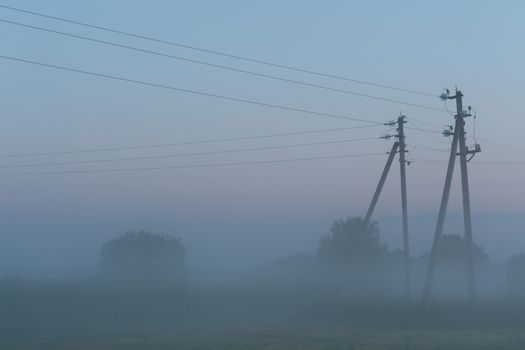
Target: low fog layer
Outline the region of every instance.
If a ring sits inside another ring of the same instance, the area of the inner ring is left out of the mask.
[[[478,243],[474,244],[474,259],[477,278],[478,296],[475,306],[466,302],[466,244],[461,235],[446,234],[441,237],[438,252],[438,264],[429,306],[423,310],[420,297],[429,257],[427,252],[410,258],[411,281],[409,301],[405,290],[402,251],[390,248],[382,239],[379,222],[366,223],[358,216],[334,221],[320,236],[312,253],[296,253],[253,268],[245,268],[242,277],[201,280],[192,276],[192,262],[187,259],[191,251],[180,237],[141,230],[129,231],[101,243],[97,260],[92,273],[71,278],[27,278],[6,274],[0,282],[2,316],[0,322],[3,336],[12,337],[29,333],[33,336],[57,336],[65,331],[75,335],[148,332],[167,332],[226,329],[251,329],[255,327],[287,326],[308,327],[315,325],[343,325],[357,329],[375,328],[404,329],[439,329],[519,328],[525,326],[525,320],[522,316],[525,309],[525,254],[517,254],[503,263],[492,263],[486,249]],[[232,256],[230,261],[242,265],[244,260]]]
[[[269,214],[259,217],[242,213],[221,218],[210,214],[204,220],[199,216],[194,218],[174,217],[175,224],[168,219],[158,217],[170,213],[164,209],[158,214],[136,214],[137,228],[148,228],[155,232],[163,232],[172,234],[183,239],[188,251],[188,268],[196,280],[212,280],[237,279],[257,268],[276,260],[298,253],[314,254],[320,237],[327,232],[334,215],[307,215]],[[106,217],[100,220],[73,215],[68,215],[58,220],[53,220],[35,217],[31,220],[22,220],[16,216],[6,220],[3,233],[4,241],[0,248],[0,274],[17,276],[23,278],[75,278],[89,276],[95,273],[102,243],[129,229],[126,218],[119,219]],[[522,216],[518,214],[473,214],[474,239],[483,246],[489,255],[491,263],[504,263],[512,256],[524,250],[523,246],[515,243],[522,240]],[[430,250],[435,222],[435,214],[422,214],[410,216],[411,253],[415,257]],[[381,239],[392,249],[401,249],[402,237],[400,216],[379,217],[381,228]],[[460,235],[463,231],[462,215],[448,214],[445,233]],[[146,226],[145,222],[154,222]]]

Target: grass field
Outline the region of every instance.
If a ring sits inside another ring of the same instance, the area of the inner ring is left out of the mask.
[[[60,337],[52,339],[44,337],[24,340],[2,340],[0,346],[1,350],[52,349],[63,350],[68,349],[85,350],[186,349],[222,349],[226,350],[255,349],[279,350],[292,349],[374,350],[415,349],[463,349],[497,349],[501,350],[512,349],[525,349],[525,332],[521,331],[413,331],[381,331],[363,330],[359,331],[345,330],[285,330],[268,329],[264,330],[238,331],[189,332],[172,335],[147,335],[127,336],[109,335],[98,337]]]
[[[182,291],[172,290],[122,291],[86,283],[69,284],[25,282],[9,283],[0,284],[0,350],[51,350],[206,349],[266,349],[270,350],[291,349],[377,350],[390,349],[525,349],[525,303],[501,299],[481,302],[474,309],[462,302],[435,302],[424,313],[415,303],[408,309],[402,301],[393,299],[337,299],[319,295],[309,295],[303,291],[294,290],[286,294],[283,289],[271,289],[225,286],[202,286]]]

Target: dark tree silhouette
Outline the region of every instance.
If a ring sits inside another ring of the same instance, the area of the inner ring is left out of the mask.
[[[343,262],[349,262],[357,260],[370,259],[378,258],[385,255],[387,250],[385,245],[381,243],[379,238],[380,230],[376,222],[372,222],[366,225],[361,217],[351,217],[344,220],[341,219],[334,222],[331,227],[330,232],[319,241],[318,258],[327,259]]]
[[[336,278],[334,293],[334,297],[339,296],[343,290],[348,294],[355,295],[365,295],[370,296],[373,291],[383,291],[383,280],[380,273],[387,252],[386,245],[380,242],[380,230],[376,222],[365,224],[362,217],[350,217],[345,220],[340,219],[334,222],[330,229],[330,233],[326,235],[320,240],[317,255],[320,261],[325,263],[327,275],[331,275]]]
[[[110,278],[116,282],[121,282],[139,284],[144,284],[171,283],[180,282],[185,276],[184,258],[186,253],[185,248],[180,239],[165,235],[155,234],[143,230],[141,231],[130,231],[118,238],[110,240],[104,244],[101,251],[100,270],[103,275]]]
[[[439,264],[447,264],[451,265],[460,264],[464,265],[466,261],[467,248],[466,241],[459,235],[443,235],[440,239],[437,253]],[[484,265],[488,264],[489,257],[484,248],[473,241],[473,256],[475,264]],[[426,253],[420,258],[425,261],[428,261],[429,257],[429,253]]]
[[[452,235],[448,234],[442,236],[440,239],[437,252],[437,261],[436,270],[432,293],[436,298],[442,298],[449,299],[464,298],[468,290],[467,281],[467,246],[466,241],[461,235]],[[473,241],[473,256],[475,267],[476,274],[482,273],[488,266],[489,256],[482,247]],[[420,256],[418,260],[419,267],[425,269],[428,267],[430,252]]]
[[[525,253],[520,253],[510,258],[507,267],[507,271],[508,285],[510,293],[515,296],[519,296],[524,299],[525,293]]]

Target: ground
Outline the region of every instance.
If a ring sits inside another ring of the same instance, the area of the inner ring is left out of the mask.
[[[174,335],[141,335],[131,336],[107,335],[99,337],[66,337],[48,338],[44,337],[24,340],[15,340],[3,339],[0,343],[0,349],[5,350],[47,349],[60,350],[89,350],[182,349],[200,350],[209,349],[225,350],[250,349],[281,350],[290,349],[299,350],[322,349],[345,350],[373,350],[416,349],[420,350],[455,349],[492,349],[505,350],[525,348],[525,332],[513,330],[469,331],[389,331],[367,330],[354,331],[350,330],[287,330],[267,329],[263,330],[241,331],[229,330],[198,332],[184,332]]]

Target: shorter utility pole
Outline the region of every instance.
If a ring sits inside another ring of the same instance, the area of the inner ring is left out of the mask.
[[[393,144],[386,163],[366,214],[365,218],[363,222],[363,226],[367,226],[370,222],[381,192],[396,154],[399,150],[400,171],[401,185],[401,197],[403,237],[404,271],[405,281],[405,295],[407,304],[410,302],[411,294],[410,254],[409,247],[408,220],[407,197],[406,168],[407,162],[405,158],[406,149],[404,129],[405,120],[406,116],[400,115],[395,123],[393,120],[385,125],[393,126],[397,124],[397,134],[393,135],[398,139]],[[392,137],[392,134],[382,137],[387,139]]]

